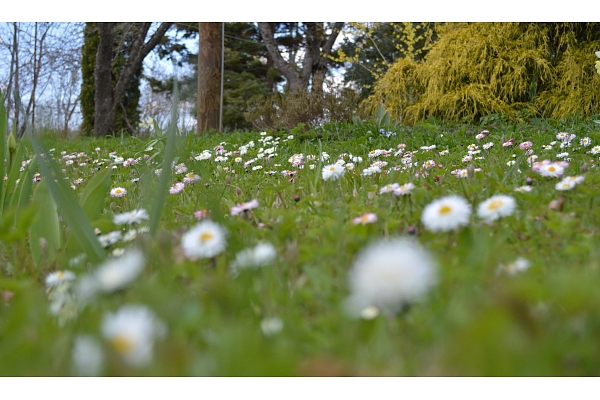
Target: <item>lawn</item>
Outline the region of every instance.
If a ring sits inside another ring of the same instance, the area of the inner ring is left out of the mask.
[[[230,133],[197,136],[157,129],[148,138],[123,137],[67,140],[48,134],[6,150],[0,261],[0,376],[587,376],[600,374],[600,250],[598,246],[600,129],[594,122],[571,120],[471,126],[429,120],[412,127],[366,123],[333,123],[308,131]]]

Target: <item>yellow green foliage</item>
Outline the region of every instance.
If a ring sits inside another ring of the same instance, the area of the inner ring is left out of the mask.
[[[499,113],[513,120],[519,110],[528,109],[531,113],[546,117],[557,118],[576,113],[582,116],[587,116],[600,111],[600,77],[594,74],[594,51],[600,49],[600,40],[583,39],[573,33],[573,29],[582,29],[574,24],[564,24],[559,35],[548,24],[526,23],[448,23],[435,25],[438,37],[423,61],[413,61],[407,58],[398,60],[376,83],[372,94],[363,104],[365,111],[371,114],[383,103],[392,116],[406,123],[414,123],[430,116],[447,120],[473,122],[482,116]]]

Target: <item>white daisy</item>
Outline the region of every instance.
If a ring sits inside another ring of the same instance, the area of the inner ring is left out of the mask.
[[[400,187],[398,183],[394,183],[383,186],[380,190],[379,193],[382,194],[394,192],[396,190]]]
[[[117,187],[110,190],[110,196],[113,197],[122,197],[126,195],[127,194],[127,190],[121,187]]]
[[[124,254],[117,258],[107,260],[97,268],[93,274],[97,284],[98,289],[105,292],[112,292],[124,288],[136,279],[144,268],[145,262],[145,258],[141,250],[133,249],[128,251]]]
[[[143,306],[125,305],[120,308],[116,313],[107,314],[104,318],[101,328],[102,335],[110,344],[123,358],[126,363],[133,367],[143,367],[147,365],[151,362],[153,354],[153,343],[155,339],[165,337],[167,330],[166,325],[156,317],[154,313],[149,309]]]
[[[79,376],[99,376],[102,372],[104,361],[104,354],[100,345],[95,339],[87,335],[80,335],[75,338],[71,357],[73,362],[72,367],[74,375]]]
[[[249,268],[257,268],[271,263],[275,260],[276,254],[276,249],[271,243],[260,243],[254,247],[245,249],[236,254],[236,257],[231,266],[232,273],[236,274],[240,269]]]
[[[113,222],[118,225],[125,224],[130,224],[140,223],[145,220],[149,220],[149,215],[145,209],[136,209],[129,212],[114,215]]]
[[[182,236],[181,246],[185,255],[190,258],[211,258],[222,252],[226,246],[226,231],[219,224],[206,220],[199,223]]]
[[[67,270],[63,271],[56,271],[51,273],[46,276],[45,283],[47,287],[53,287],[65,282],[69,282],[75,280],[75,274],[70,271]]]
[[[508,275],[513,276],[520,272],[525,271],[530,267],[530,263],[526,258],[520,257],[513,262],[505,264],[499,264],[497,271],[498,274],[502,273],[506,273]]]
[[[410,193],[415,187],[415,185],[414,184],[409,182],[409,183],[401,185],[393,191],[394,194],[398,196],[401,195],[405,195]]]
[[[462,226],[467,225],[469,221],[471,213],[471,205],[463,198],[458,196],[452,195],[435,200],[424,208],[421,219],[426,229],[433,231],[448,231],[457,229]]]
[[[345,168],[341,165],[334,163],[336,164],[332,164],[324,166],[322,170],[322,176],[323,180],[327,181],[328,180],[336,180],[342,176],[345,172]]]
[[[497,195],[491,197],[478,205],[477,213],[480,218],[488,222],[498,219],[502,217],[511,215],[514,213],[516,206],[516,202],[513,197],[506,195]]]
[[[556,163],[547,163],[549,164],[544,164],[539,167],[539,172],[541,176],[548,177],[561,177],[564,172],[564,168],[560,165]]]
[[[436,282],[436,265],[430,254],[416,242],[401,238],[384,240],[372,244],[359,252],[351,268],[349,276],[349,283],[351,294],[346,303],[349,312],[354,316],[360,316],[363,311],[370,307],[375,307],[388,313],[398,312],[405,305],[420,299]]]
[[[569,190],[575,187],[576,185],[575,181],[563,179],[555,185],[555,189],[560,191],[564,191]]]
[[[283,322],[277,317],[270,318],[266,318],[261,321],[260,326],[262,331],[265,336],[272,336],[278,333],[282,330],[283,326]]]

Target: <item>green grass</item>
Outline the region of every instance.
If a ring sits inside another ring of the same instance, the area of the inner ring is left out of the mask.
[[[79,279],[97,268],[90,257],[72,261],[83,252],[74,241],[63,240],[57,254],[34,265],[26,237],[2,246],[0,270],[0,376],[59,376],[79,373],[71,358],[76,336],[90,335],[102,349],[104,359],[101,376],[296,376],[301,375],[450,376],[584,376],[600,374],[600,283],[598,229],[600,225],[598,156],[585,153],[600,142],[597,126],[586,122],[546,121],[541,125],[504,125],[487,127],[491,134],[480,142],[473,137],[484,128],[430,121],[414,127],[397,127],[389,139],[379,134],[377,125],[334,124],[287,139],[289,132],[268,133],[280,144],[258,142],[263,137],[257,132],[184,138],[176,145],[175,160],[202,177],[200,181],[165,199],[156,235],[140,234],[132,241],[114,243],[106,251],[137,246],[147,257],[142,274],[121,290],[101,294],[84,304],[75,296],[76,281],[67,287],[77,312],[65,308],[55,316],[49,310],[54,289],[48,291],[43,282],[50,272],[70,269]],[[342,305],[349,294],[348,275],[357,253],[371,242],[387,237],[407,236],[409,227],[417,233],[413,236],[438,260],[438,284],[418,301],[394,315],[382,314],[371,320],[349,318]],[[154,170],[161,167],[165,142],[157,142],[147,151],[149,141],[129,137],[68,140],[45,136],[43,140],[79,198],[93,175],[111,166],[110,151],[125,159],[141,157],[140,163],[127,167],[117,164],[111,175],[111,187],[125,187],[128,195],[116,199],[105,193],[100,217],[90,222],[104,234],[123,228],[112,223],[113,215],[144,207],[149,212],[160,188]],[[169,329],[165,337],[155,338],[151,362],[141,367],[130,366],[102,334],[103,317],[127,304],[144,305]],[[474,207],[494,194],[507,194],[517,199],[516,213],[487,225],[473,214],[467,226],[447,234],[428,231],[421,222],[422,211],[431,201],[453,193],[463,197]],[[186,259],[180,247],[182,235],[198,224],[193,212],[203,209],[228,232],[226,250],[212,259]],[[567,150],[571,159],[564,175],[584,175],[585,181],[568,192],[554,190],[559,178],[546,178],[532,172],[517,144],[529,139],[539,160],[557,160],[556,155]],[[262,242],[272,243],[278,254],[274,262],[261,268],[244,270],[234,277],[229,268],[239,251]],[[321,167],[336,161],[343,152],[364,159],[337,181],[323,181]],[[481,151],[471,163],[482,170],[470,178],[456,178],[450,171],[469,167],[462,160],[470,143],[481,146],[489,141],[495,146]],[[374,149],[395,150],[402,142],[418,165],[402,171],[402,156],[367,156]],[[578,135],[569,149],[541,150],[562,130]],[[499,265],[512,262],[520,256],[530,261],[529,269],[513,276],[497,272]],[[252,140],[256,145],[244,155],[231,154],[224,163],[215,162],[214,147],[222,143],[225,151],[235,151]],[[379,194],[380,187],[393,183],[414,183],[417,187],[408,195]],[[271,160],[257,160],[246,168],[234,158],[254,159],[260,148],[277,147]],[[231,206],[257,198],[259,207],[246,214],[231,216]],[[361,177],[361,172],[376,160],[388,162],[387,173]],[[287,159],[298,153],[317,156],[302,169],[291,166]],[[260,323],[276,316],[284,327],[272,335],[264,334]],[[352,220],[369,211],[379,218],[374,224],[353,225]],[[533,178],[533,192],[515,193],[515,188],[526,184],[526,177]],[[71,231],[59,209],[62,239]],[[59,152],[80,153],[69,166]],[[441,165],[425,171],[420,165],[430,159]],[[192,159],[206,149],[213,153],[209,160]],[[514,147],[502,148],[501,137],[515,139]],[[579,145],[579,139],[588,136],[594,143],[588,148]],[[551,209],[549,203],[564,196],[561,209]],[[285,170],[297,170],[292,181],[281,173]],[[183,179],[173,171],[168,185]],[[318,161],[322,151],[330,155],[329,161]],[[512,159],[520,161],[512,170],[506,163]],[[435,150],[420,150],[435,144]],[[153,158],[146,164],[144,154]]]

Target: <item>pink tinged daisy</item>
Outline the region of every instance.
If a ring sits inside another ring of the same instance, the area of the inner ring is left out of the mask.
[[[459,196],[451,195],[435,200],[424,208],[421,218],[421,220],[426,229],[436,232],[439,232],[455,230],[469,223],[471,212],[471,206],[465,199]]]
[[[431,255],[416,242],[402,238],[375,242],[359,252],[350,270],[349,277],[349,283],[351,294],[346,300],[346,308],[351,316],[366,318],[370,316],[377,315],[379,310],[389,314],[393,314],[399,311],[405,306],[422,298],[436,284],[436,264]]]
[[[199,223],[182,236],[181,246],[185,256],[192,259],[203,258],[211,258],[223,252],[226,246],[226,230],[218,224],[208,220],[206,220]]]
[[[521,143],[519,146],[520,149],[523,150],[531,148],[533,144],[531,141],[528,141]]]
[[[113,197],[123,197],[127,194],[127,190],[121,187],[115,187],[117,188],[112,188],[110,191],[110,196]]]
[[[207,210],[203,209],[201,210],[195,211],[193,215],[195,219],[201,220],[207,217],[208,213]]]
[[[372,213],[366,213],[362,215],[353,219],[353,224],[356,225],[360,224],[365,225],[371,223],[377,222],[377,218],[376,214]]]
[[[548,164],[544,164],[539,167],[539,172],[541,176],[548,177],[559,177],[563,175],[564,171],[564,169],[562,165],[555,163],[550,163]]]
[[[479,204],[477,211],[479,217],[487,222],[493,221],[502,217],[508,216],[513,214],[516,208],[516,202],[513,197],[506,195],[497,195],[492,197]]]
[[[589,137],[585,137],[580,140],[580,143],[583,147],[587,147],[591,145],[592,141]]]
[[[231,208],[230,213],[233,216],[240,214],[240,213],[249,211],[258,207],[259,205],[257,199],[254,199],[249,202],[242,203],[236,205]]]
[[[153,345],[155,340],[165,338],[167,331],[167,327],[151,310],[143,306],[131,305],[124,305],[115,313],[107,314],[104,318],[101,328],[102,335],[127,364],[133,367],[145,367],[152,361],[153,355]]]
[[[172,194],[178,194],[184,189],[185,185],[185,184],[181,182],[177,182],[171,186],[169,190],[169,193]]]
[[[393,193],[398,196],[401,195],[405,195],[410,193],[415,187],[415,185],[414,184],[409,182],[409,183],[401,185],[396,189],[395,189]]]
[[[118,225],[127,224],[131,225],[132,224],[141,223],[141,222],[149,219],[149,215],[145,209],[136,209],[129,212],[117,214],[113,217],[113,222]]]
[[[322,176],[323,180],[327,181],[328,180],[336,180],[340,178],[345,172],[345,168],[341,165],[334,163],[336,164],[332,164],[324,166],[322,170]]]

